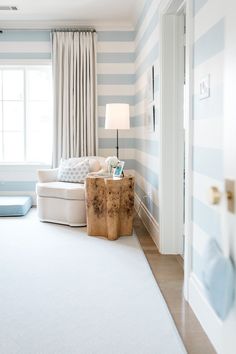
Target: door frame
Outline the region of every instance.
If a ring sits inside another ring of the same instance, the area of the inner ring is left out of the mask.
[[[184,245],[184,273],[185,277],[184,286],[184,295],[188,301],[188,296],[189,280],[192,267],[192,168],[192,150],[193,134],[192,111],[193,78],[192,65],[193,22],[192,17],[192,0],[162,0],[159,7],[160,25],[160,120],[159,128],[160,154],[160,172],[159,191],[160,213],[160,251],[164,254],[179,254],[181,251],[181,232],[185,234]],[[178,111],[177,117],[180,117],[177,104],[179,91],[178,88],[179,82],[178,77],[179,67],[178,51],[176,47],[176,33],[178,30],[178,13],[184,2],[186,17],[186,98],[185,113],[186,111],[185,131],[185,198],[181,201],[181,194],[183,194],[183,177],[181,182],[179,179],[181,175],[178,163],[176,163],[176,155],[181,161],[181,154],[176,151],[176,145],[178,151],[181,151],[179,144],[180,139],[175,138],[179,135],[180,119],[176,119],[176,111]],[[183,231],[183,221],[181,231],[181,212],[185,206],[185,223]],[[172,53],[174,55],[166,55]]]

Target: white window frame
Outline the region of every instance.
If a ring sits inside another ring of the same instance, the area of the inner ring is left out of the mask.
[[[9,63],[9,60],[0,60],[0,70],[8,70],[6,69],[13,70],[19,70],[19,69],[23,70],[24,74],[24,160],[22,161],[15,161],[15,162],[0,160],[0,165],[2,166],[6,165],[25,166],[46,166],[50,167],[52,163],[52,161],[50,164],[44,161],[39,161],[31,162],[26,160],[27,153],[26,148],[27,133],[26,131],[27,129],[26,124],[27,110],[26,106],[27,98],[26,100],[27,95],[26,80],[26,67],[41,67],[45,66],[52,67],[52,63],[51,60],[36,60],[38,61],[32,60],[11,60]],[[2,118],[3,116],[3,110],[2,112]],[[3,104],[2,106],[2,111],[3,109]],[[3,130],[2,133],[3,135]]]

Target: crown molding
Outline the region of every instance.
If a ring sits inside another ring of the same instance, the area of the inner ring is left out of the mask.
[[[1,21],[0,28],[2,30],[6,29],[11,30],[49,30],[62,27],[63,28],[77,27],[81,28],[86,27],[94,27],[97,31],[108,30],[134,30],[134,26],[132,21],[92,21],[34,21],[16,21],[10,20],[12,21]]]

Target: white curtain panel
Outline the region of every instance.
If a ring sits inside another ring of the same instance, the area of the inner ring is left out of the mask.
[[[97,84],[96,79],[96,33],[89,31],[52,31],[52,38],[53,77],[54,95],[54,130],[53,153],[53,163],[54,167],[58,166],[61,158],[65,158],[95,155],[97,154],[97,97],[96,88]]]

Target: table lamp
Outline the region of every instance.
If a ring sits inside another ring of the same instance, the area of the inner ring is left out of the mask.
[[[105,129],[109,129],[116,130],[117,144],[116,148],[117,152],[117,158],[119,158],[119,135],[118,131],[121,130],[130,129],[130,119],[129,104],[119,103],[112,103],[106,105],[105,128]]]

